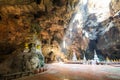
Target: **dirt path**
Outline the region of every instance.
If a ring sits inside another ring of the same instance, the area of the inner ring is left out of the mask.
[[[89,65],[73,64],[66,64],[58,63],[54,63],[52,64],[47,64],[48,70],[45,72],[31,76],[22,78],[20,79],[16,79],[19,80],[120,80],[120,67],[111,66],[107,65]]]

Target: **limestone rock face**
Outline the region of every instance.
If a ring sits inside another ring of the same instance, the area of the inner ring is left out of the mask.
[[[111,13],[114,14],[119,11],[120,11],[120,0],[112,0],[111,3],[110,8],[111,6]]]
[[[67,8],[69,8],[66,3],[68,2],[66,0],[64,4],[64,0],[59,0],[60,2],[59,4],[54,0],[55,1],[47,0],[41,0],[40,3],[41,4],[36,4],[36,2],[32,2],[32,0],[30,2],[21,4],[21,2],[17,2],[16,0],[12,0],[12,2],[8,2],[5,0],[1,0],[0,5],[0,42],[1,45],[0,54],[9,54],[16,50],[18,48],[26,42],[28,42],[32,40],[32,35],[37,33],[38,38],[42,41],[42,46],[54,43],[52,42],[55,41],[59,44],[60,44],[63,38],[65,30],[66,27],[65,27],[68,23],[71,15],[73,11],[67,12]],[[9,48],[6,46],[10,46]],[[76,2],[72,3],[75,4],[75,3]],[[62,5],[58,5],[60,4],[62,4]],[[44,52],[43,54],[45,54]]]
[[[71,46],[65,50],[61,48],[61,45],[63,41],[64,36],[65,36],[67,31],[69,28],[68,24],[70,23],[70,20],[76,8],[75,7],[77,4],[79,0],[40,0],[40,2],[35,2],[38,0],[12,0],[8,2],[8,0],[0,0],[0,54],[7,54],[11,53],[18,48],[22,46],[19,46],[24,44],[22,43],[28,42],[33,38],[32,35],[34,34],[38,36],[42,43],[42,48],[43,54],[46,58],[47,57],[51,58],[51,60],[56,60],[58,56],[62,56],[65,54],[61,54],[64,52],[65,53],[69,53],[68,56],[71,57],[72,57],[72,50],[73,48],[76,49],[76,53],[77,57],[83,56],[82,55],[83,51],[81,50],[86,50],[89,44],[89,40],[86,38],[83,39],[82,34],[82,29],[80,29],[75,33],[73,35],[75,38],[73,42],[72,46]],[[111,48],[118,54],[119,49],[118,45],[119,47],[120,41],[119,43],[120,25],[119,19],[118,17],[114,17],[115,27],[111,28],[112,29],[103,36],[100,36],[97,47],[104,53],[105,52],[109,55],[113,53],[115,52],[109,52]],[[113,17],[115,13],[120,10],[120,1],[118,0],[112,0],[110,7],[111,7],[111,14]],[[105,21],[101,24],[104,25],[108,23],[107,19],[106,21]],[[70,39],[67,38],[66,41],[70,42]],[[108,40],[108,42],[106,42],[105,35]],[[49,55],[51,52],[52,50],[53,54],[51,55]],[[27,2],[22,2],[22,1],[26,1]],[[64,56],[64,57],[65,58],[67,56]]]
[[[11,73],[21,72],[30,71],[34,70],[41,67],[40,64],[40,60],[38,56],[38,54],[32,53],[21,53],[23,52],[19,53],[18,55],[14,55],[16,54],[15,52],[13,56],[12,54],[10,58],[9,58],[0,65],[0,70],[1,70],[0,74]],[[19,52],[18,50],[17,53]]]
[[[25,54],[24,56],[24,52],[23,55],[19,55],[14,59],[13,60],[12,65],[11,65],[13,69],[18,70],[18,72],[21,71],[30,71],[35,69],[39,67],[39,59],[37,55],[38,54],[25,53]],[[15,65],[17,66],[14,66]],[[20,65],[21,65],[21,66],[20,67]]]
[[[117,53],[119,53],[120,43],[120,27],[119,20],[120,18],[116,18],[115,16],[114,21],[114,27],[113,27],[107,32],[102,36],[100,38],[98,41],[98,46],[97,44],[98,47],[102,52],[103,53],[107,56],[108,56],[112,59],[116,59],[115,58],[119,59],[120,57],[120,55]]]

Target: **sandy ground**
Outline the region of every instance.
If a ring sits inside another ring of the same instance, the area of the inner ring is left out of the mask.
[[[22,79],[16,79],[19,80],[120,80],[120,65],[114,66],[116,65],[90,65],[74,64],[68,64],[58,63],[54,63],[52,64],[46,64],[46,65],[48,69],[48,70],[42,73],[41,73],[34,75],[26,77],[20,78]]]

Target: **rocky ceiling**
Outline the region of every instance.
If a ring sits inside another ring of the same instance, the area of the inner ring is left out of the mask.
[[[78,0],[10,0],[12,1],[4,0],[0,0],[0,53],[1,55],[5,54],[9,54],[24,45],[24,43],[32,41],[34,35],[41,41],[42,45],[42,50],[44,55],[47,55],[51,50],[48,49],[52,49],[54,45],[54,49],[58,52],[53,52],[56,53],[62,53],[65,51],[61,52],[60,44],[62,41],[69,23],[73,13],[74,13],[75,9],[71,8],[78,4]],[[105,41],[104,36],[100,37],[100,38],[98,41],[98,45],[97,45],[101,51],[101,52],[110,57],[113,56],[114,56],[115,59],[120,59],[120,31],[120,16],[116,16],[118,17],[114,17],[115,25],[115,27],[105,34],[108,37],[109,41],[107,44]],[[83,40],[81,36],[82,36],[81,32],[78,32],[80,33],[76,35],[81,35],[78,39],[77,37],[74,43],[67,51],[67,53],[71,54],[71,48],[75,48],[77,55],[78,56],[82,55],[83,53],[86,49],[88,45],[88,39],[84,40]],[[111,9],[111,15],[113,16],[117,12],[120,10],[120,0],[112,0],[110,7]],[[106,47],[104,46],[109,43],[112,43]],[[103,26],[108,20],[107,21],[102,22]],[[80,58],[82,58],[81,57],[77,57]]]

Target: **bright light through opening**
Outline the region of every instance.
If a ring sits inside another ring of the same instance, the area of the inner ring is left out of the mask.
[[[68,23],[69,28],[67,30],[65,35],[63,39],[63,42],[61,44],[63,50],[64,47],[64,49],[69,47],[73,44],[74,40],[74,39],[76,35],[76,34],[74,33],[79,32],[81,33],[78,35],[82,35],[83,39],[86,38],[90,40],[96,40],[98,36],[97,36],[99,32],[101,30],[101,32],[105,33],[105,32],[109,30],[105,30],[108,28],[105,28],[103,30],[101,26],[101,29],[99,28],[100,30],[97,30],[97,28],[100,22],[102,22],[110,17],[110,4],[111,0],[79,0],[79,2],[75,9],[76,9],[75,14],[74,12],[74,17],[73,15],[69,24]],[[86,30],[91,27],[94,29]],[[111,27],[113,26],[109,27],[110,30]],[[86,48],[85,46],[84,48]]]
[[[89,9],[89,14],[94,13],[95,13],[95,14],[97,17],[98,22],[101,22],[108,18],[110,15],[110,11],[109,7],[111,0],[89,0],[88,11]]]

